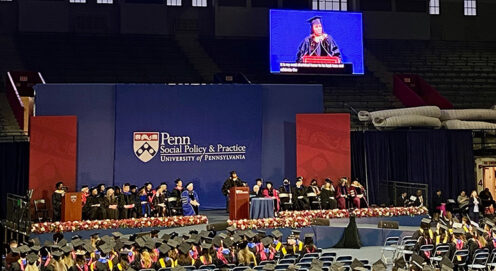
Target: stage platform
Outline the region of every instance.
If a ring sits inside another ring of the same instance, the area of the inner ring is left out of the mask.
[[[420,220],[426,216],[398,216],[394,217],[372,217],[356,218],[359,233],[362,246],[382,246],[386,238],[392,236],[400,236],[411,235],[417,229],[420,224]],[[316,245],[321,248],[332,248],[342,237],[344,230],[348,223],[348,218],[336,218],[330,220],[330,226],[312,226],[300,228],[302,236],[306,233],[314,233]],[[69,240],[76,234],[83,238],[88,238],[93,234],[99,232],[100,236],[109,235],[113,232],[118,231],[126,235],[130,235],[139,232],[146,232],[155,229],[160,230],[160,234],[175,232],[179,234],[187,233],[192,230],[202,231],[206,229],[207,224],[200,224],[198,225],[168,228],[128,228],[99,230],[99,229],[71,232],[65,232],[64,237]],[[208,217],[209,223],[227,222],[228,214],[223,210],[212,210],[210,211],[203,211],[202,214]],[[376,226],[379,221],[397,221],[400,225],[399,229],[381,229]],[[38,237],[42,243],[46,240],[52,240],[53,233],[48,233],[44,234],[32,234],[31,238]],[[285,239],[291,232],[292,228],[281,228],[279,229],[283,234]],[[273,229],[266,229],[269,234]]]

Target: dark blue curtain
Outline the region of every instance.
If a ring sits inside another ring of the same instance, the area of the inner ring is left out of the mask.
[[[4,219],[6,216],[6,203],[7,193],[10,193],[20,195],[26,195],[29,184],[28,176],[29,174],[29,142],[8,142],[4,143],[0,143],[0,218]]]
[[[352,165],[352,175],[364,180],[362,176],[367,175],[369,190],[370,203],[385,203],[389,200],[382,184],[387,181],[396,181],[428,184],[430,197],[436,189],[441,189],[446,197],[453,198],[463,189],[469,191],[475,189],[474,162],[471,131],[445,130],[397,130],[393,131],[377,131],[353,132],[351,137]]]

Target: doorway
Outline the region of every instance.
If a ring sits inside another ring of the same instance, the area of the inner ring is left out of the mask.
[[[488,188],[493,197],[496,196],[496,167],[492,166],[487,166],[489,167],[483,167],[483,189]]]

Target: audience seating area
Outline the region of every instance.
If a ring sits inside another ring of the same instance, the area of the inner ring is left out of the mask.
[[[421,75],[426,81],[434,87],[445,97],[452,102],[455,108],[488,108],[494,104],[494,98],[496,94],[496,44],[492,43],[476,42],[442,41],[374,40],[367,40],[366,46],[391,72],[400,73],[413,73]]]
[[[41,33],[43,34],[20,34],[14,38],[25,70],[41,71],[47,82],[69,82],[73,83],[86,82],[100,83],[104,82],[147,83],[193,83],[203,81],[172,38],[164,36],[91,36]]]
[[[286,255],[284,258],[276,260],[269,260],[260,262],[257,266],[253,267],[254,270],[264,270],[264,265],[271,264],[275,265],[275,270],[287,270],[292,265],[298,266],[300,271],[309,270],[311,264],[314,259],[320,260],[323,264],[322,271],[329,271],[334,263],[338,262],[342,263],[345,271],[351,271],[350,265],[355,257],[348,255],[337,256],[336,252],[323,252],[321,251],[317,253],[310,253],[306,254],[301,258],[295,255]],[[185,269],[189,271],[198,270],[221,270],[214,265],[208,265],[202,266],[198,269],[193,266],[184,266]],[[236,266],[233,264],[228,266],[230,271],[241,271],[249,269],[251,268],[247,266]],[[372,270],[372,264],[367,260],[360,260],[367,270]],[[163,268],[158,271],[165,271],[174,270],[171,268]],[[143,269],[139,271],[144,271],[147,269]]]

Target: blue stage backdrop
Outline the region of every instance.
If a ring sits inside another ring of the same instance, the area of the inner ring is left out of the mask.
[[[235,170],[251,187],[258,176],[273,181],[276,186],[280,185],[284,176],[294,179],[296,173],[295,150],[295,114],[300,113],[321,113],[323,106],[322,85],[231,85],[175,86],[151,84],[47,84],[36,86],[36,115],[78,115],[78,175],[77,184],[78,188],[85,184],[92,186],[102,182],[107,185],[121,185],[126,182],[141,185],[148,181],[156,185],[165,181],[171,190],[175,179],[181,177],[185,182],[192,181],[200,194],[201,208],[225,208],[225,201],[220,189],[230,170]]]
[[[111,84],[48,84],[44,85],[36,85],[36,115],[43,116],[77,115],[78,119],[77,173],[77,186],[80,188],[83,183],[92,186],[102,183],[106,185],[112,185],[113,181],[114,141],[114,103],[115,85]]]
[[[228,85],[193,86],[136,85],[118,85],[116,91],[115,171],[114,176],[116,186],[128,182],[141,185],[148,181],[156,184],[166,180],[170,185],[174,179],[180,177],[184,183],[193,182],[204,208],[219,208],[225,206],[225,200],[221,192],[222,183],[228,177],[231,170],[236,170],[240,176],[249,180],[257,178],[261,170],[261,143],[262,127],[261,86],[242,85],[235,87]]]
[[[296,62],[296,57],[298,49],[301,43],[310,33],[311,27],[307,20],[315,16],[322,16],[322,30],[331,36],[339,47],[343,63],[353,63],[353,74],[364,74],[363,49],[362,13],[340,12],[317,11],[279,10],[270,10],[270,71],[273,73],[280,73],[280,62]]]

